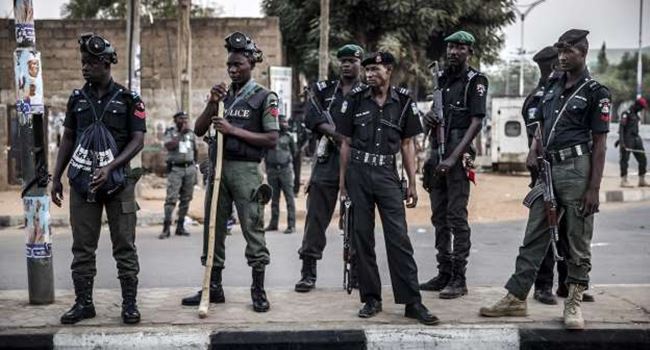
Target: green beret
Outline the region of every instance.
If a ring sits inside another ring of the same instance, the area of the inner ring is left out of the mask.
[[[364,51],[360,46],[353,44],[347,44],[338,49],[337,54],[337,58],[350,57],[361,59],[364,53]]]
[[[475,43],[475,39],[473,35],[465,31],[457,31],[444,39],[445,42],[450,42],[467,45],[471,46]]]

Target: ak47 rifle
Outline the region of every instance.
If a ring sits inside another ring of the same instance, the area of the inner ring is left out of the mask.
[[[438,61],[433,61],[428,67],[432,76],[433,86],[433,99],[430,113],[433,115],[434,125],[433,129],[427,130],[425,141],[429,136],[433,131],[436,139],[438,163],[443,162],[446,151],[446,129],[443,107],[442,89],[440,88],[438,79],[439,75],[439,65]],[[429,128],[431,126],[425,126]]]
[[[351,293],[353,288],[351,278],[351,241],[350,243],[352,226],[352,200],[347,196],[342,199],[341,203],[343,210],[342,226],[343,232],[343,263],[344,261],[343,286],[349,295]]]
[[[329,124],[335,128],[335,124],[329,110],[323,108],[315,97],[315,96],[312,90],[309,86],[305,86],[305,91],[307,98],[309,102],[318,114],[324,116],[328,124]],[[322,163],[326,161],[329,155],[329,151],[330,144],[335,144],[333,140],[332,141],[328,135],[322,135],[318,143],[316,151],[317,158],[318,162]]]

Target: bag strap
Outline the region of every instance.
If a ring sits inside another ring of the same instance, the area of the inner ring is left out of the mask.
[[[83,89],[80,90],[82,94],[89,102],[91,106],[91,108],[93,112],[94,117],[94,121],[103,121],[103,117],[111,102],[116,98],[118,94],[122,92],[122,89],[118,89],[118,90],[105,105],[102,111],[102,113],[98,118],[94,105]]]
[[[580,90],[587,84],[592,81],[592,79],[588,79],[580,85],[570,96],[568,99],[566,99],[561,110],[558,115],[553,124],[548,136],[546,144],[543,149],[546,149],[555,135],[555,132],[556,126],[558,122],[564,114],[565,111],[567,107],[569,101],[575,97]]]

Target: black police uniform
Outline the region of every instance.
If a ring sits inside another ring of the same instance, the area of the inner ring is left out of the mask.
[[[312,172],[307,189],[307,211],[305,223],[305,232],[299,253],[302,260],[309,259],[320,260],[326,244],[326,230],[329,225],[337,203],[339,186],[340,154],[339,149],[330,143],[328,157],[313,162]],[[338,131],[342,121],[341,107],[345,98],[337,80],[330,81],[319,81],[311,87],[317,101],[324,110],[329,110]],[[328,123],[326,117],[318,113],[315,107],[310,104],[305,120],[305,126],[312,131],[312,135],[318,139],[323,135],[318,131],[318,126],[323,123]],[[357,83],[351,91],[359,87],[365,87],[365,84]]]
[[[431,220],[435,229],[438,269],[440,275],[451,276],[457,276],[464,284],[466,267],[471,245],[467,211],[470,189],[470,184],[466,172],[460,159],[451,167],[446,176],[436,176],[433,172],[438,164],[435,149],[425,164],[425,178],[431,182],[429,193],[432,210]],[[449,70],[443,71],[439,79],[443,95],[444,116],[446,123],[447,144],[446,149],[447,154],[451,153],[460,142],[466,133],[472,118],[484,118],[486,111],[486,99],[488,83],[487,78],[481,73],[471,67],[455,73]],[[431,147],[437,147],[437,142],[432,140]],[[473,153],[471,146],[466,152]]]
[[[627,176],[630,153],[633,153],[638,163],[639,175],[641,178],[646,174],[647,162],[643,141],[639,134],[639,129],[640,117],[639,112],[634,112],[629,109],[622,113],[619,124],[620,146],[620,171],[621,177]],[[632,148],[633,152],[628,151]]]
[[[92,280],[96,274],[95,255],[101,229],[102,213],[105,207],[113,246],[113,255],[117,263],[118,275],[121,281],[128,280],[137,282],[139,267],[135,241],[136,213],[138,206],[135,199],[134,188],[137,178],[131,174],[127,166],[126,182],[123,189],[109,198],[98,197],[96,203],[88,203],[85,197],[75,191],[74,187],[70,187],[70,216],[73,241],[72,249],[73,261],[71,266],[73,280]],[[81,90],[74,90],[68,102],[64,126],[75,131],[77,144],[86,128],[94,122],[93,107],[99,117],[103,113],[103,122],[115,140],[119,152],[121,153],[130,140],[132,132],[146,132],[145,113],[144,103],[137,94],[112,81],[104,96],[96,96],[87,82]]]
[[[341,107],[342,119],[338,126],[338,131],[343,135],[351,138],[351,148],[350,161],[346,177],[346,186],[353,205],[353,243],[357,251],[360,301],[381,300],[381,282],[376,261],[374,232],[375,216],[375,206],[378,207],[383,229],[395,302],[399,304],[406,304],[419,302],[421,298],[418,286],[417,267],[413,257],[413,250],[407,231],[402,189],[396,168],[395,155],[399,152],[402,139],[413,137],[422,132],[422,128],[415,104],[410,100],[408,90],[391,87],[385,104],[381,107],[375,102],[369,87],[354,88]]]

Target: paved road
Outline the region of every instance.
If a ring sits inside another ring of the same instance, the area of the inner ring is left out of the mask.
[[[600,284],[650,283],[650,218],[650,203],[631,204],[606,204],[597,218],[595,235],[593,242],[593,282]],[[139,228],[137,242],[140,256],[141,268],[140,280],[143,287],[178,287],[199,285],[202,271],[198,256],[201,245],[198,226],[191,228],[192,237],[175,237],[163,241],[156,239],[161,227],[155,226]],[[521,240],[525,221],[508,222],[473,225],[473,244],[468,273],[469,283],[473,285],[492,286],[502,286],[514,268],[514,259]],[[302,234],[285,235],[275,232],[266,234],[272,257],[272,262],[268,269],[267,287],[292,287],[299,276],[300,263],[296,252],[302,239]],[[18,229],[0,230],[0,289],[26,289],[26,262],[23,254],[24,240],[22,232]],[[229,286],[250,286],[250,271],[244,259],[245,239],[236,231],[227,241],[227,267],[224,273],[224,283]],[[341,238],[336,229],[331,225],[324,259],[319,264],[318,286],[336,287],[341,284],[342,269],[341,254]],[[71,289],[72,285],[69,272],[71,237],[66,228],[55,228],[54,244],[55,288]],[[434,271],[434,235],[431,227],[412,227],[411,233],[421,280],[430,277]],[[115,265],[112,259],[108,231],[104,228],[99,246],[97,288],[119,288]],[[377,230],[377,249],[383,284],[389,284],[382,232]]]

